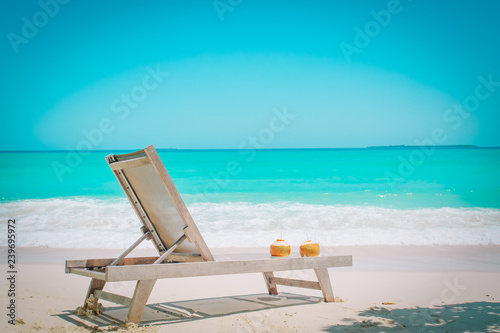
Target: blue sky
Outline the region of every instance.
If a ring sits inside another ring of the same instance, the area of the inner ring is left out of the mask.
[[[0,25],[3,36],[0,44],[1,92],[0,150],[133,149],[152,144],[159,148],[203,149],[214,148],[316,148],[411,144],[473,144],[481,146],[500,146],[500,38],[499,1],[377,1],[270,1],[248,0],[192,1],[138,1],[24,0],[2,2]]]

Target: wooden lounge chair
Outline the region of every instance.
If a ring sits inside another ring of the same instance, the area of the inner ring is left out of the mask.
[[[230,261],[215,261],[183,201],[153,146],[149,146],[144,149],[133,153],[118,155],[108,155],[106,159],[108,163],[142,223],[142,236],[117,258],[107,259],[66,260],[66,272],[90,277],[91,281],[84,303],[84,308],[91,306],[96,307],[99,298],[129,307],[127,322],[139,323],[148,299],[157,279],[262,272],[269,294],[278,295],[276,284],[322,290],[325,302],[333,302],[334,298],[327,267],[352,266],[352,256],[328,256],[296,258],[272,258]],[[138,281],[132,298],[110,293],[102,290],[106,283],[117,281]],[[308,281],[275,277],[273,271],[313,269],[319,281]],[[156,257],[125,257],[145,239],[151,240],[160,255]]]

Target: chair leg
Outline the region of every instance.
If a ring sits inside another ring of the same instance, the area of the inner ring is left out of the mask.
[[[268,291],[270,295],[278,295],[277,287],[276,284],[271,282],[271,278],[275,276],[274,275],[273,272],[263,272],[263,274],[266,284]]]
[[[103,289],[105,285],[106,281],[92,278],[87,294],[84,301],[84,305],[83,308],[86,308],[87,303],[87,299],[93,294],[95,290],[103,290]],[[98,299],[96,297],[95,299],[96,305],[97,307],[97,303]]]
[[[131,322],[134,323],[139,324],[143,312],[156,281],[156,278],[151,280],[138,280],[131,302],[129,310],[127,317],[127,323]]]
[[[325,302],[334,302],[334,297],[330,279],[329,276],[328,269],[326,268],[316,268],[318,269],[314,269],[316,275],[322,291]]]

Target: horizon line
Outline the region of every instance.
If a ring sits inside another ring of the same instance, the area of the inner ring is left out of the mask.
[[[178,151],[222,151],[220,150],[229,151],[247,151],[255,150],[262,151],[269,150],[267,151],[280,150],[331,150],[354,149],[373,149],[396,148],[404,149],[425,147],[442,148],[461,148],[498,149],[500,146],[488,146],[466,145],[385,145],[377,146],[357,147],[344,147],[308,148],[254,148],[256,149],[248,148],[243,149],[233,148],[154,148],[159,151],[163,150]],[[25,153],[48,152],[78,152],[81,150],[0,150],[0,153]],[[111,148],[107,149],[96,149],[85,151],[85,153],[119,151],[137,151],[145,148],[116,149]]]

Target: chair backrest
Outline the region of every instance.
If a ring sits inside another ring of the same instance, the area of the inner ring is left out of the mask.
[[[151,145],[144,149],[133,153],[117,155],[106,155],[106,160],[112,170],[139,218],[146,229],[151,232],[153,243],[160,254],[164,253],[181,237],[185,234],[189,242],[185,241],[179,244],[175,252],[197,254],[201,255],[203,259],[209,261],[214,260],[212,255],[175,186],[153,146]]]

